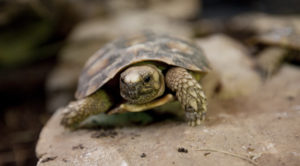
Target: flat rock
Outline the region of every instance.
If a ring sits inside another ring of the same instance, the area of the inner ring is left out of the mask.
[[[251,94],[255,92],[259,88],[261,84],[261,80],[258,74],[254,69],[254,61],[250,58],[250,54],[245,46],[244,46],[239,42],[230,37],[223,34],[217,34],[204,38],[200,38],[196,40],[196,43],[202,48],[204,52],[211,64],[212,68],[212,72],[209,72],[203,81],[203,85],[209,98],[215,94],[212,94],[215,90],[217,87],[219,92],[218,96],[225,99],[234,98],[238,96],[246,96]]]
[[[300,134],[300,76],[300,68],[285,65],[277,75],[263,85],[259,91],[252,95],[228,100],[212,99],[209,104],[208,120],[200,126],[194,127],[190,127],[184,122],[170,120],[157,122],[146,126],[125,126],[120,128],[92,130],[83,129],[75,131],[70,131],[64,128],[59,124],[61,117],[61,110],[54,114],[42,131],[36,149],[36,154],[39,159],[38,166],[63,165],[139,165],[200,165],[208,165],[212,166],[221,165],[227,166],[274,165],[284,165],[295,166],[300,164],[300,146],[299,142]]]
[[[265,33],[271,31],[275,29],[286,29],[286,31],[294,30],[295,31],[299,32],[300,30],[300,17],[297,15],[271,15],[263,13],[245,13],[247,14],[238,15],[232,18],[228,23],[227,27],[232,31],[236,33],[251,32],[249,33],[260,34]]]

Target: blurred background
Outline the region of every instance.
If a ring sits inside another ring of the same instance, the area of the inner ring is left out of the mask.
[[[0,136],[0,165],[12,165],[23,166],[36,164],[35,149],[36,142],[40,131],[51,115],[56,109],[65,105],[72,99],[76,87],[78,75],[87,58],[94,52],[106,43],[118,37],[143,31],[148,30],[160,33],[168,33],[176,36],[190,38],[197,38],[219,33],[224,33],[247,45],[246,39],[257,33],[268,30],[270,26],[290,24],[289,20],[291,16],[299,22],[300,7],[300,1],[295,0],[176,0],[0,0]],[[256,55],[258,48],[249,47],[252,56]],[[263,26],[258,21],[269,24]]]

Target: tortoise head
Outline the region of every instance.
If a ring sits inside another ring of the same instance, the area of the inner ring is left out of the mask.
[[[143,104],[151,101],[156,98],[160,96],[164,93],[165,87],[164,79],[163,75],[159,69],[156,66],[152,65],[142,65],[140,66],[133,66],[128,68],[123,72],[121,73],[120,80],[120,92],[122,97],[129,102],[135,104]]]

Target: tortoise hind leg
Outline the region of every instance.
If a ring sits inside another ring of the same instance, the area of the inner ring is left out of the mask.
[[[192,76],[186,69],[178,67],[174,67],[174,68],[169,69],[166,75],[166,83],[167,85],[171,90],[176,92],[176,96],[185,111],[185,114],[188,121],[189,125],[193,126],[198,125],[202,122],[201,121],[205,119],[205,115],[207,111],[207,108],[206,97],[199,83]]]
[[[111,100],[104,90],[98,90],[95,94],[79,100],[78,101],[70,102],[70,104],[64,109],[63,116],[63,117],[60,123],[66,127],[75,129],[79,124],[91,115],[94,115],[100,113],[106,112],[112,106],[112,102]]]

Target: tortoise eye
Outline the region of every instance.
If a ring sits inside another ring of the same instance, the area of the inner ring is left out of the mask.
[[[149,75],[145,77],[144,78],[144,82],[146,83],[150,82],[151,78]]]

